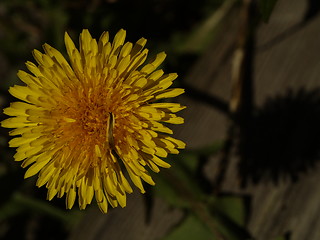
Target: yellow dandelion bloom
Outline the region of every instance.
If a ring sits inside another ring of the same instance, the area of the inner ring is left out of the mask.
[[[51,200],[54,196],[63,197],[66,193],[66,207],[71,210],[77,197],[80,209],[85,209],[94,197],[102,212],[107,212],[108,205],[126,207],[126,194],[133,191],[125,176],[128,175],[134,185],[144,194],[143,180],[149,184],[155,185],[147,169],[158,172],[160,167],[169,168],[169,164],[161,159],[169,153],[177,154],[186,144],[170,136],[172,131],[165,123],[182,124],[184,119],[174,114],[185,107],[177,103],[169,103],[157,100],[174,97],[182,94],[185,90],[178,88],[168,89],[178,75],[174,73],[164,74],[163,70],[156,70],[167,56],[162,52],[158,54],[148,63],[144,65],[149,49],[145,49],[146,39],[141,38],[134,44],[125,41],[126,31],[120,30],[110,42],[108,32],[104,32],[98,41],[90,36],[89,30],[83,30],[80,36],[79,51],[67,33],[65,35],[65,42],[70,64],[59,51],[47,44],[43,44],[44,53],[34,50],[33,55],[38,65],[27,61],[26,66],[32,74],[22,71],[18,71],[18,76],[27,86],[16,85],[8,89],[10,93],[21,101],[11,103],[3,112],[11,117],[1,122],[2,127],[14,128],[9,134],[14,137],[9,143],[9,147],[18,147],[14,157],[15,161],[22,161],[22,168],[28,167],[25,178],[38,174],[37,187],[46,186],[48,190],[47,198]]]

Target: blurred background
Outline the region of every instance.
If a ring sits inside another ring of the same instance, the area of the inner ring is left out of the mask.
[[[212,240],[240,240],[251,239],[274,240],[320,240],[320,192],[317,187],[320,180],[319,158],[320,142],[320,20],[319,14],[320,6],[319,0],[199,0],[195,1],[169,0],[28,0],[0,0],[0,102],[2,109],[15,99],[8,94],[8,88],[15,84],[21,84],[16,75],[19,69],[27,70],[23,63],[33,60],[32,51],[47,43],[66,54],[63,39],[66,30],[76,42],[82,29],[88,28],[93,37],[98,38],[103,31],[109,31],[112,37],[121,27],[127,31],[127,41],[134,42],[143,37],[148,39],[147,47],[151,56],[163,50],[169,55],[162,67],[166,72],[177,72],[179,77],[175,85],[186,89],[186,94],[174,100],[188,106],[181,114],[185,119],[185,124],[174,128],[174,136],[185,141],[188,147],[176,156],[169,156],[167,160],[173,166],[153,176],[156,183],[155,187],[147,187],[147,193],[142,195],[135,189],[133,194],[129,195],[126,208],[109,209],[108,214],[102,214],[94,203],[82,212],[75,205],[72,210],[65,210],[65,198],[46,201],[46,187],[38,189],[35,185],[36,177],[24,180],[24,172],[19,163],[13,161],[14,149],[8,149],[8,129],[0,128],[0,239],[24,239],[29,240],[44,239],[97,240],[102,239],[141,240],[178,240],[183,239]],[[0,121],[6,117],[2,113]]]

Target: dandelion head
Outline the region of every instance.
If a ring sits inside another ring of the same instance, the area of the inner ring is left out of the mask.
[[[30,73],[19,71],[18,76],[25,84],[24,86],[16,85],[10,88],[9,92],[21,101],[11,103],[3,112],[10,117],[1,122],[2,127],[11,128],[10,135],[15,137],[9,142],[9,147],[16,147],[15,161],[22,161],[22,167],[26,168],[25,179],[38,174],[37,187],[45,186],[48,190],[47,198],[50,200],[56,196],[60,198],[66,195],[66,206],[70,210],[77,199],[80,209],[84,209],[95,199],[101,211],[107,212],[108,205],[126,207],[126,194],[133,191],[131,185],[133,184],[144,194],[143,181],[149,184],[155,185],[148,171],[158,172],[160,167],[167,168],[171,166],[161,158],[167,157],[168,153],[177,154],[185,145],[182,141],[171,137],[172,131],[166,124],[183,124],[183,119],[175,114],[185,106],[162,100],[183,94],[184,90],[179,88],[169,88],[178,75],[173,73],[166,74],[158,67],[164,60],[166,55],[162,51],[145,64],[149,49],[145,49],[146,39],[141,38],[134,44],[125,41],[126,31],[120,30],[110,42],[108,32],[103,33],[98,41],[90,36],[89,30],[83,30],[79,38],[79,50],[66,32],[65,43],[69,60],[68,62],[59,51],[47,44],[43,45],[44,53],[34,50],[33,54],[37,64],[28,61],[26,65]]]

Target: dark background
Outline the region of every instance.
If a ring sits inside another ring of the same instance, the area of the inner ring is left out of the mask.
[[[104,215],[99,212],[94,204],[84,211],[78,211],[76,204],[72,210],[65,210],[65,199],[55,199],[50,202],[46,201],[46,189],[35,187],[36,177],[23,180],[24,171],[18,163],[13,161],[14,149],[8,149],[8,130],[0,128],[0,239],[167,239],[218,239],[216,220],[223,225],[217,229],[231,239],[244,239],[248,237],[265,240],[315,240],[320,239],[320,192],[317,187],[320,180],[319,168],[320,130],[320,33],[319,2],[314,0],[299,0],[257,1],[257,5],[247,1],[200,0],[196,1],[168,0],[113,0],[105,1],[1,0],[0,5],[0,100],[2,109],[14,100],[8,93],[9,86],[20,83],[15,73],[20,69],[25,70],[24,62],[33,61],[32,49],[41,50],[41,45],[47,43],[61,51],[65,55],[63,36],[66,30],[76,43],[82,28],[88,28],[93,37],[98,38],[103,31],[109,31],[111,37],[121,28],[127,29],[127,40],[133,42],[142,37],[148,38],[147,46],[151,56],[163,50],[169,55],[162,67],[167,72],[177,72],[179,77],[175,84],[186,88],[186,94],[177,100],[189,107],[182,112],[186,124],[175,128],[176,137],[185,140],[188,148],[179,157],[169,156],[168,161],[174,163],[171,169],[162,171],[155,177],[157,185],[149,189],[147,195],[134,194],[128,197],[128,205],[125,209],[117,208]],[[241,50],[245,57],[239,61],[235,56]],[[232,101],[238,103],[238,108],[229,108]],[[235,68],[237,62],[241,68]]]

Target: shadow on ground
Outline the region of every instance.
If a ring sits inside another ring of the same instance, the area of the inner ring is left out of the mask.
[[[246,131],[246,137],[241,140],[239,146],[240,160],[238,170],[242,180],[242,185],[246,186],[248,182],[258,183],[262,181],[273,181],[276,185],[280,181],[293,180],[297,180],[301,174],[313,168],[319,159],[320,153],[320,89],[310,90],[301,89],[297,91],[288,90],[286,94],[278,96],[268,100],[262,107],[256,111]]]

